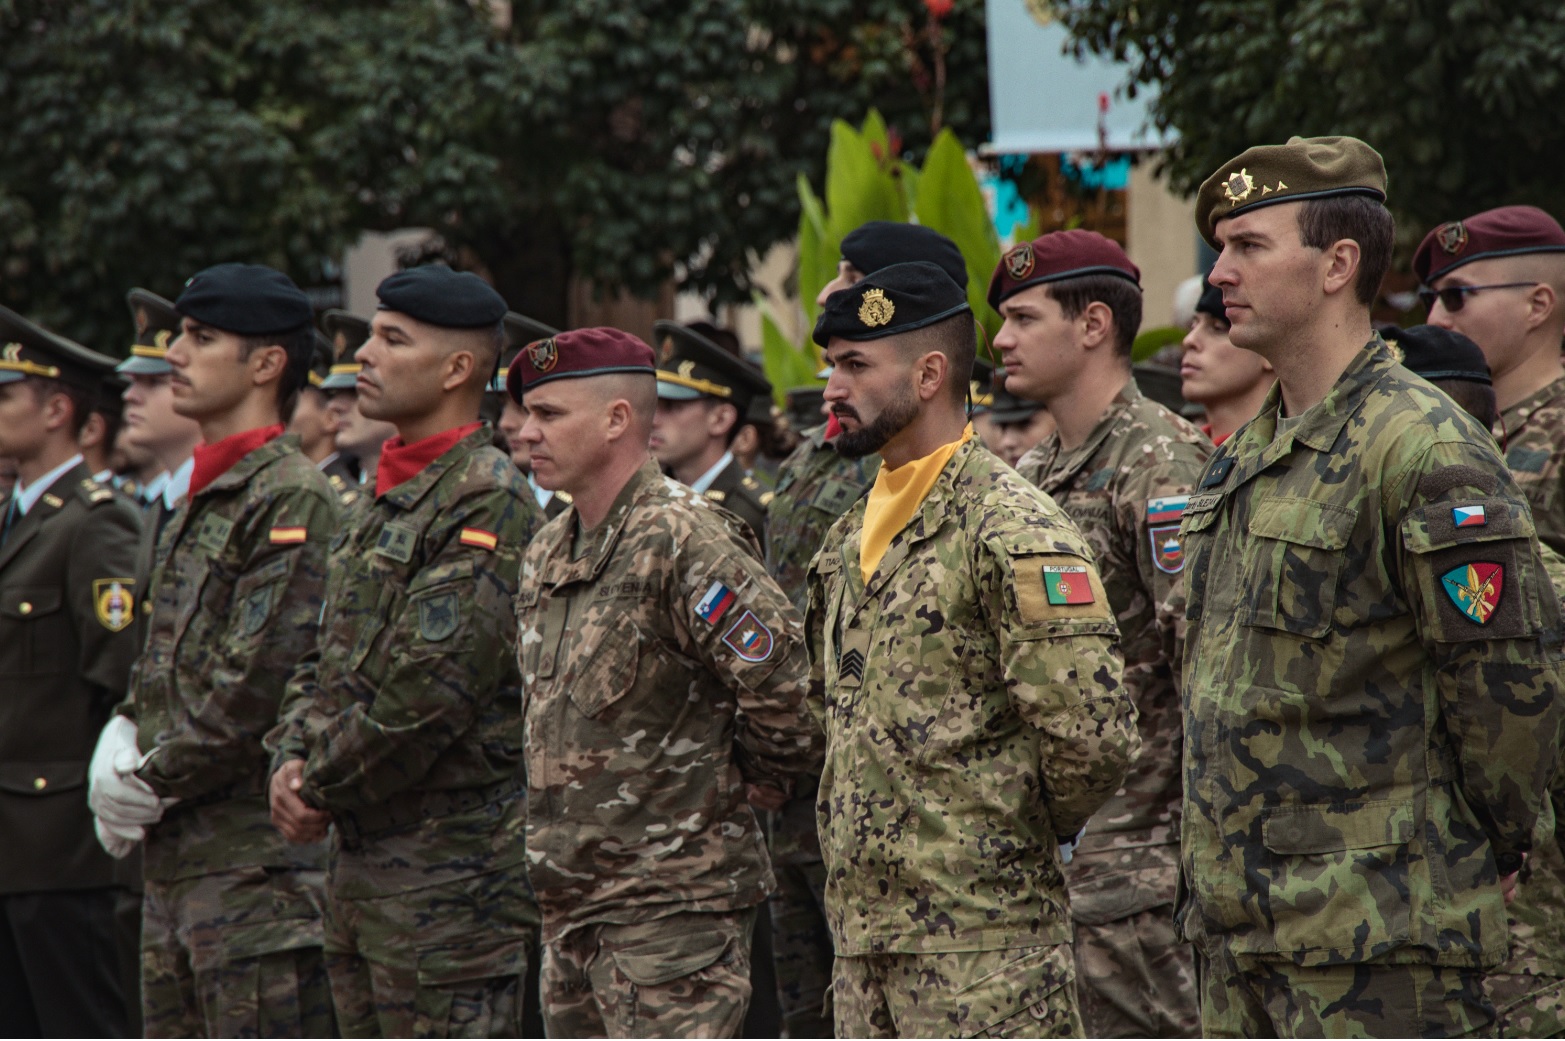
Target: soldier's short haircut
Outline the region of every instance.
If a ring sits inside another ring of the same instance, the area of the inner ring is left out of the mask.
[[[1089,274],[1043,284],[1049,297],[1059,304],[1064,315],[1069,320],[1078,319],[1092,302],[1102,303],[1110,310],[1114,324],[1114,344],[1116,355],[1128,363],[1131,358],[1133,344],[1142,322],[1143,296],[1141,288],[1127,278],[1108,274]]]
[[[73,439],[79,436],[93,410],[94,394],[61,380],[38,377],[33,377],[24,381],[31,389],[35,401],[41,405],[50,397],[57,394],[65,396],[71,403],[72,416],[70,429]]]
[[[949,318],[925,327],[897,335],[898,342],[910,356],[921,356],[935,350],[941,353],[948,359],[948,391],[953,399],[960,404],[965,404],[976,356],[977,328],[972,313],[965,310]],[[743,425],[742,417],[734,424],[734,433]]]
[[[607,402],[620,399],[628,401],[638,420],[650,428],[658,403],[656,377],[648,373],[610,373],[589,377],[594,383],[602,388],[602,401]]]
[[[302,388],[307,385],[310,368],[316,347],[315,334],[311,325],[306,324],[291,331],[241,336],[240,359],[245,360],[256,350],[271,346],[281,346],[285,351],[288,360],[277,387],[277,402],[280,419],[285,424],[291,420]]]
[[[1360,261],[1354,284],[1355,296],[1359,303],[1368,306],[1373,304],[1391,261],[1395,230],[1394,217],[1376,198],[1355,194],[1305,200],[1299,211],[1298,220],[1301,242],[1306,247],[1324,249],[1342,239],[1351,239],[1360,246]]]

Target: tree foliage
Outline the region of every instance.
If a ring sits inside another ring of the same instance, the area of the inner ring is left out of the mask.
[[[1130,61],[1132,85],[1156,84],[1159,92],[1151,110],[1159,127],[1177,129],[1180,139],[1166,158],[1176,186],[1190,192],[1219,165],[1253,144],[1285,141],[1288,137],[1345,134],[1360,137],[1382,152],[1388,169],[1390,204],[1401,219],[1404,239],[1420,235],[1433,225],[1498,205],[1525,201],[1565,215],[1565,182],[1557,174],[1565,160],[1561,113],[1565,111],[1565,5],[1549,0],[1293,0],[1052,0],[1056,12],[1071,32],[1077,48]]]
[[[797,176],[819,179],[832,121],[879,107],[916,157],[943,125],[974,141],[989,133],[982,1],[896,0],[518,0],[507,7],[482,0],[342,0],[327,6],[292,0],[0,0],[0,301],[108,351],[124,341],[123,293],[134,284],[171,295],[195,269],[229,258],[272,263],[308,286],[331,278],[334,258],[363,231],[426,225],[439,233],[455,263],[488,272],[514,307],[558,324],[565,320],[567,278],[577,274],[604,288],[654,293],[669,277],[716,300],[748,299],[750,258],[794,233],[798,219]]]

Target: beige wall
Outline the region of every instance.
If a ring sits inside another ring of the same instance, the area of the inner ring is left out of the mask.
[[[1180,198],[1169,191],[1165,181],[1153,176],[1154,160],[1149,156],[1133,167],[1127,193],[1127,253],[1140,269],[1144,294],[1143,330],[1170,324],[1173,294],[1180,282],[1198,273],[1198,238],[1194,222],[1194,200]]]

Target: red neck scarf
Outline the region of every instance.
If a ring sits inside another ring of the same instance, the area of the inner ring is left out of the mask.
[[[1213,426],[1209,423],[1201,425],[1200,429],[1204,432],[1213,443],[1214,447],[1221,446],[1228,438],[1232,436],[1232,432],[1221,435],[1213,435]]]
[[[252,429],[222,439],[214,444],[199,443],[194,450],[194,460],[188,495],[192,499],[251,452],[261,447],[284,433],[284,427],[280,424]]]
[[[423,469],[481,426],[480,422],[473,422],[421,440],[410,445],[404,443],[400,436],[394,437],[385,442],[376,473],[376,494],[377,498],[420,473]]]

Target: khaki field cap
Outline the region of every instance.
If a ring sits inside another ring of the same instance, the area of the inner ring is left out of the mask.
[[[1383,159],[1375,150],[1359,139],[1348,137],[1292,138],[1284,145],[1254,146],[1221,167],[1200,186],[1196,207],[1196,223],[1202,238],[1214,248],[1219,248],[1214,231],[1218,221],[1265,205],[1360,193],[1385,202],[1387,178]]]

